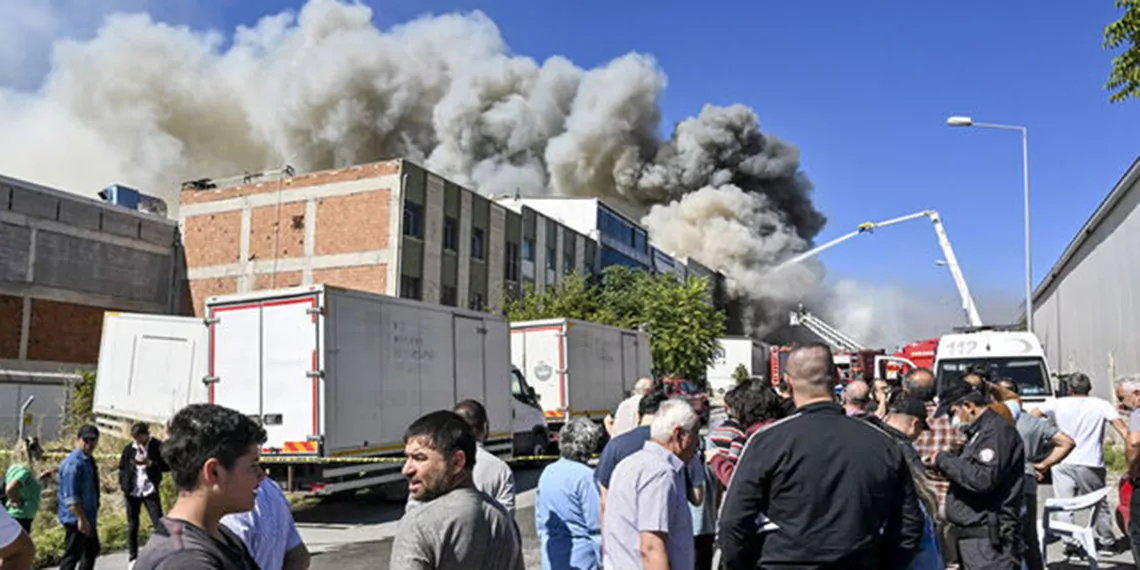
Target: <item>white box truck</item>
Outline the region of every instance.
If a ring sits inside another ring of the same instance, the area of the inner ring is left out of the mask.
[[[262,454],[284,457],[292,489],[327,495],[401,480],[402,435],[410,423],[427,412],[450,408],[458,401],[471,397],[484,403],[491,423],[487,450],[509,456],[515,428],[545,438],[545,422],[536,408],[530,416],[512,410],[534,391],[511,369],[508,324],[496,315],[319,285],[208,298],[205,318],[109,313],[105,320],[94,400],[94,412],[112,418],[164,422],[187,403],[210,402],[229,407],[260,420],[269,435]],[[352,458],[391,458],[391,462],[363,462]]]
[[[718,339],[719,347],[712,362],[707,369],[707,380],[711,396],[718,398],[723,398],[724,394],[735,385],[734,374],[738,365],[743,365],[746,369],[749,376],[762,376],[767,373],[768,365],[767,359],[768,353],[768,348],[758,341],[749,337],[725,337]]]
[[[571,319],[511,322],[511,358],[513,363],[532,382],[553,435],[570,416],[585,416],[599,422],[626,396],[640,377],[651,377],[653,368],[648,334]]]

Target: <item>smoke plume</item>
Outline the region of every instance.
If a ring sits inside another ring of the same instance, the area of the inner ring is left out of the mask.
[[[91,39],[54,41],[50,68],[37,90],[0,89],[0,172],[87,194],[112,183],[125,183],[166,199],[175,210],[180,180],[221,177],[290,164],[300,172],[345,166],[394,157],[407,157],[448,178],[485,193],[606,197],[641,216],[656,243],[674,255],[691,257],[726,274],[733,293],[748,302],[747,324],[757,333],[765,333],[785,320],[784,310],[820,285],[822,266],[808,263],[772,276],[766,269],[783,258],[808,248],[826,221],[811,201],[812,186],[801,171],[797,148],[761,131],[756,114],[746,106],[710,107],[676,125],[668,139],[658,136],[665,76],[652,57],[631,52],[594,69],[582,69],[558,55],[541,62],[511,53],[495,24],[480,12],[424,17],[386,31],[375,28],[370,7],[338,0],[311,0],[298,11],[271,15],[228,34],[160,23],[143,13],[108,15]]]

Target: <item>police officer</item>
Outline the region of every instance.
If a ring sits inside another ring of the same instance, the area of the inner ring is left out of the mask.
[[[944,451],[923,460],[930,466],[937,468],[950,483],[945,505],[946,519],[956,527],[958,558],[962,569],[1019,570],[1022,545],[1020,519],[1023,489],[1024,452],[1022,440],[1013,424],[989,407],[988,388],[982,379],[962,377],[951,382],[940,395],[935,418],[950,412],[968,441],[958,453]]]

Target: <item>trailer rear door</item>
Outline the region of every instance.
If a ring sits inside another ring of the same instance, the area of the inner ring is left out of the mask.
[[[564,324],[559,322],[547,325],[511,328],[511,362],[524,373],[540,398],[540,402],[547,418],[563,418],[568,408],[566,379],[567,371],[565,347]]]
[[[211,333],[211,401],[260,419],[267,432],[266,452],[291,454],[310,454],[318,452],[317,439],[320,434],[319,307],[316,292],[303,295],[209,306]]]
[[[208,361],[207,328],[201,318],[107,312],[104,319],[98,368],[93,400],[93,409],[97,413],[131,420],[164,423],[180,409],[190,403],[206,403],[209,397],[206,382]]]

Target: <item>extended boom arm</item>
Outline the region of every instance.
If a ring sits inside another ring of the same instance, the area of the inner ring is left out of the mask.
[[[852,352],[857,352],[865,350],[865,346],[807,311],[800,305],[797,312],[790,312],[790,325],[795,326],[802,326],[808,329],[831,346]]]
[[[970,325],[975,327],[983,325],[975,303],[970,293],[964,276],[961,271],[938,212],[933,210],[927,210],[879,222],[867,222],[859,225],[857,229],[810,250],[793,257],[776,266],[773,271],[778,271],[807,259],[863,233],[872,233],[876,229],[915,219],[926,217],[932,222],[947,265],[952,275],[962,301],[962,306]]]

